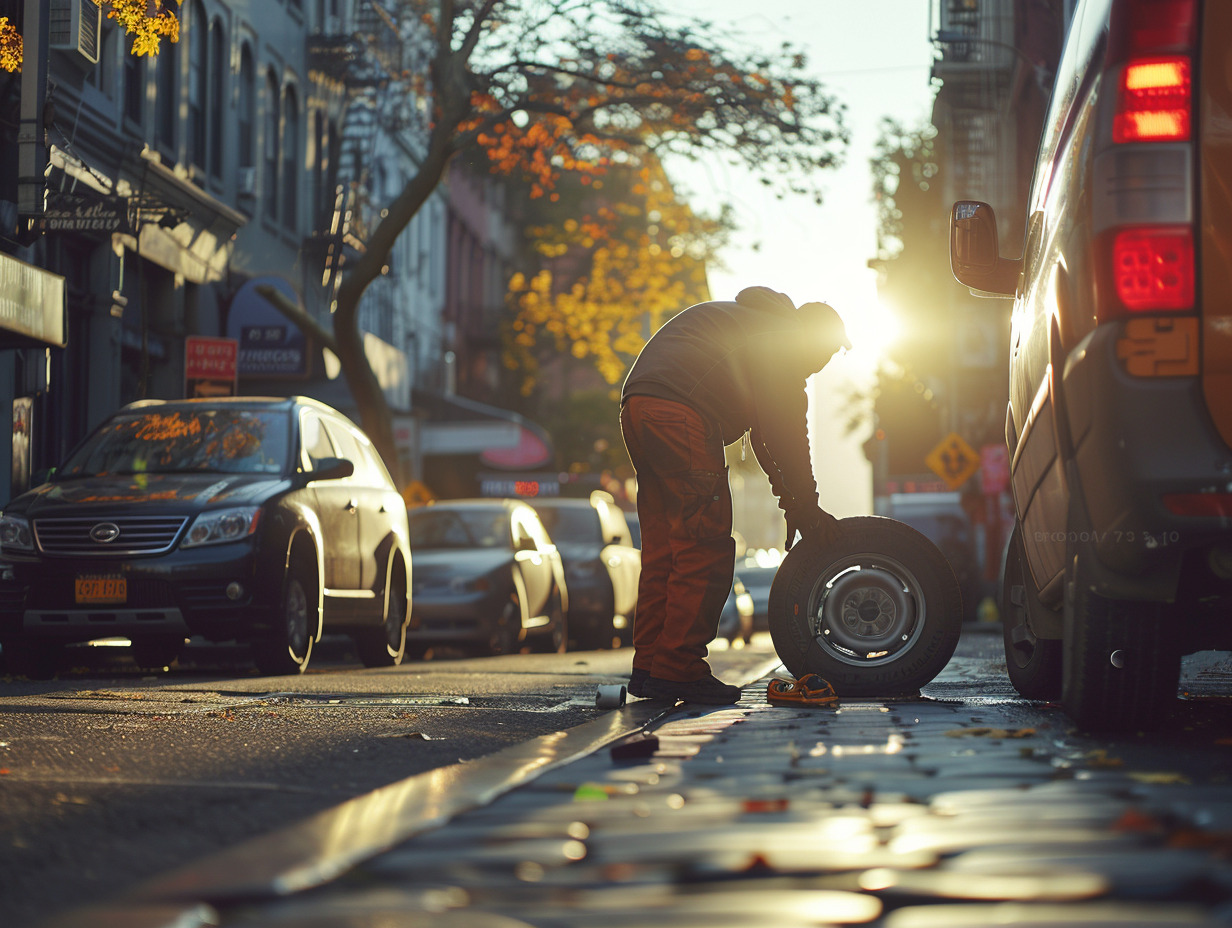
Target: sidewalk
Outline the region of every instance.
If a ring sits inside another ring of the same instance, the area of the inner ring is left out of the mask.
[[[958,928],[989,925],[1167,926],[1226,923],[1232,912],[1232,789],[1187,786],[1074,756],[1074,746],[1047,724],[1057,715],[999,697],[946,701],[967,671],[958,660],[916,700],[846,700],[838,710],[772,707],[765,702],[766,674],[745,686],[739,705],[721,709],[675,708],[643,700],[558,737],[555,759],[528,752],[522,784],[491,784],[483,802],[467,812],[445,807],[453,782],[433,795],[406,787],[318,822],[310,836],[324,851],[300,868],[266,866],[287,836],[248,844],[224,860],[158,881],[119,905],[79,912],[51,923],[62,928],[221,925],[231,928],[376,928],[380,926],[595,928],[870,925],[880,928]],[[393,824],[409,815],[432,829],[398,842]],[[621,732],[644,726],[658,741],[611,740]],[[367,850],[347,849],[358,832],[377,836]],[[376,853],[383,827],[388,849]]]

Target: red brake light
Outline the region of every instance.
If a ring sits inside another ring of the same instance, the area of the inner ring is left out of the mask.
[[[1167,509],[1174,515],[1193,517],[1232,517],[1232,493],[1173,493],[1163,495],[1163,501]]]
[[[1187,227],[1168,227],[1164,228],[1133,228],[1117,232],[1112,245],[1112,271],[1116,293],[1124,307],[1131,312],[1187,310],[1193,307],[1195,286],[1194,248],[1192,231]]]
[[[1116,143],[1157,141],[1185,141],[1189,139],[1192,90],[1189,58],[1185,56],[1172,56],[1164,58],[1131,60],[1124,68],[1113,126],[1113,138]]]

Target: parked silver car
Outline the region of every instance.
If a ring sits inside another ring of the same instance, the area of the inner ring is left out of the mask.
[[[570,595],[569,621],[571,638],[579,648],[608,648],[618,641],[630,642],[641,569],[641,551],[634,546],[625,516],[609,493],[596,490],[587,499],[565,498],[537,498],[530,502],[539,514],[550,536],[560,549]]]
[[[411,546],[415,554],[414,599],[419,628],[407,635],[408,650],[420,656],[434,644],[458,644],[476,647],[490,654],[514,653],[526,646],[545,651],[565,651],[569,597],[561,557],[534,510],[521,501],[501,499],[465,499],[439,502],[408,511]]]

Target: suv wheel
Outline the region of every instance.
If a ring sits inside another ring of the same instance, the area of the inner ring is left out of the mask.
[[[837,531],[825,539],[802,538],[785,557],[774,579],[769,596],[769,624],[776,651],[789,671],[797,677],[813,672],[829,680],[840,695],[885,696],[914,694],[945,667],[957,646],[962,624],[962,596],[952,569],[937,547],[918,531],[894,520],[875,516],[846,518],[837,522]]]
[[[391,589],[388,608],[381,626],[375,629],[366,629],[355,635],[356,650],[361,661],[366,667],[387,667],[400,665],[406,652],[406,631],[409,620],[404,581],[397,581]]]
[[[1067,578],[1063,673],[1062,705],[1081,729],[1110,731],[1143,730],[1157,727],[1175,705],[1180,672],[1180,652],[1169,632],[1166,607],[1161,603],[1108,599],[1092,591],[1083,569],[1083,555],[1073,559],[1071,574]]]
[[[316,626],[317,599],[315,582],[310,582],[313,575],[298,562],[293,560],[284,580],[283,592],[277,614],[273,617],[275,630],[271,637],[253,642],[253,656],[259,671],[266,675],[292,675],[302,673],[309,663]]]
[[[562,597],[558,589],[553,591],[547,607],[547,614],[551,620],[548,630],[538,635],[535,641],[533,650],[546,653],[563,653],[567,650],[568,636],[567,619],[562,604]]]
[[[1055,700],[1061,696],[1062,646],[1061,640],[1038,637],[1032,629],[1030,615],[1036,591],[1025,560],[1020,526],[1016,524],[1008,546],[1002,578],[1001,617],[1008,676],[1018,693],[1031,700]]]

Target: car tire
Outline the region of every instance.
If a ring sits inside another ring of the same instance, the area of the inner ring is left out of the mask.
[[[16,638],[3,641],[3,660],[5,669],[8,674],[33,680],[46,680],[55,676],[60,667],[60,662],[64,651],[63,646],[57,643],[20,638]]]
[[[133,659],[138,667],[149,669],[161,669],[168,668],[177,661],[183,649],[185,639],[179,636],[169,635],[156,635],[132,639],[131,651]]]
[[[943,669],[954,653],[962,627],[962,595],[950,565],[932,542],[911,527],[886,517],[862,516],[839,520],[837,530],[823,539],[804,538],[786,555],[775,577],[769,594],[769,627],[778,656],[795,677],[816,673],[829,681],[840,695],[867,696],[913,695]]]
[[[309,664],[317,626],[317,587],[314,574],[294,558],[285,576],[278,609],[273,617],[274,633],[269,637],[253,642],[253,657],[258,670],[265,675],[296,675],[304,672]]]
[[[559,589],[554,589],[548,603],[547,615],[551,618],[548,631],[538,635],[535,640],[533,650],[542,653],[565,653],[568,647],[568,630],[567,617],[563,608],[561,595]]]
[[[380,628],[365,629],[355,634],[354,638],[357,654],[365,667],[388,667],[401,665],[406,652],[406,635],[409,618],[404,581],[397,580],[390,592],[389,604]]]
[[[488,654],[500,655],[517,653],[520,649],[521,631],[522,631],[520,603],[515,593],[506,603],[492,628],[487,645]]]
[[[1082,731],[1131,731],[1156,729],[1175,707],[1180,671],[1180,652],[1169,627],[1167,607],[1163,603],[1110,599],[1093,592],[1085,571],[1082,553],[1073,558],[1067,582],[1064,627],[1062,706]]]
[[[1060,698],[1062,686],[1062,640],[1037,637],[1031,625],[1031,608],[1048,608],[1038,603],[1037,593],[1025,559],[1020,526],[1016,524],[1008,546],[1003,570],[1000,609],[1008,677],[1017,692],[1028,699],[1050,701]]]

